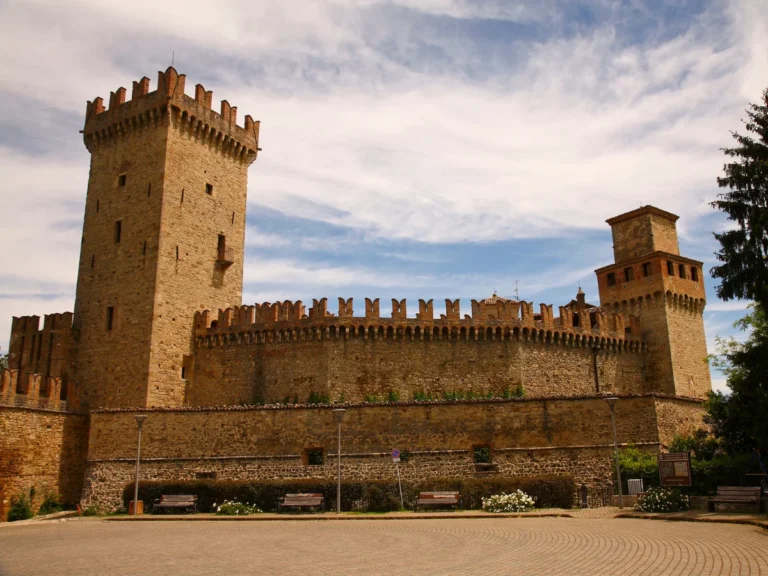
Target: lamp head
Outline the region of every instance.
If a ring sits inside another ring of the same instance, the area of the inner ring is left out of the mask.
[[[141,430],[143,422],[149,417],[146,415],[135,415],[135,417],[137,424],[138,428]]]
[[[605,398],[605,400],[609,405],[612,411],[613,410],[616,403],[618,402],[619,398],[615,397],[607,397],[609,398]]]
[[[342,420],[346,411],[345,409],[333,409],[332,412],[334,416],[337,423],[341,423]]]

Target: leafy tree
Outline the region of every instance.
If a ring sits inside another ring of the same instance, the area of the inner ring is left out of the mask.
[[[718,339],[718,345],[724,351],[713,359],[713,364],[722,370],[727,378],[727,384],[731,391],[730,395],[712,391],[707,402],[707,420],[715,436],[721,439],[723,447],[729,454],[745,454],[756,448],[768,449],[768,420],[765,416],[768,411],[768,318],[764,310],[756,302],[745,317],[735,323],[735,327],[752,331],[743,343],[731,338],[726,340]]]
[[[8,368],[8,355],[6,354],[1,354],[0,352],[0,372]]]
[[[712,277],[722,281],[716,289],[718,296],[725,300],[739,298],[757,301],[764,310],[768,310],[768,88],[763,94],[764,104],[751,104],[747,110],[746,134],[731,133],[737,143],[736,147],[723,149],[724,153],[734,160],[724,165],[725,176],[717,178],[718,186],[729,189],[710,205],[728,214],[728,219],[738,224],[734,229],[715,234],[715,238],[720,242],[721,250],[715,254],[722,264],[713,268],[711,272]]]

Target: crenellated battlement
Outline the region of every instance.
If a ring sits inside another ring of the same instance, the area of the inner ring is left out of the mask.
[[[20,380],[18,369],[5,369],[0,374],[0,405],[61,411],[76,412],[81,408],[77,384],[73,381],[63,383],[61,378],[55,377],[44,378],[41,374],[32,373],[27,375],[26,379]]]
[[[445,299],[445,312],[435,319],[433,300],[419,300],[419,311],[414,319],[407,317],[407,300],[393,299],[390,317],[380,317],[380,299],[365,299],[365,316],[355,316],[353,299],[338,298],[338,314],[328,312],[328,298],[315,299],[307,314],[301,301],[287,301],[229,308],[218,312],[204,311],[195,313],[195,335],[198,346],[237,342],[282,342],[357,338],[368,339],[451,340],[476,341],[516,339],[622,350],[643,350],[639,319],[594,307],[575,309],[568,306],[559,307],[560,316],[554,317],[552,305],[542,304],[536,313],[532,302],[514,301],[495,297],[487,300],[471,300],[472,315],[460,315],[460,300]]]
[[[166,123],[169,119],[175,127],[201,142],[215,147],[225,154],[250,165],[256,158],[259,150],[259,121],[254,121],[250,115],[246,115],[243,126],[237,125],[237,109],[226,100],[221,101],[219,113],[212,109],[213,93],[200,84],[196,85],[194,98],[184,94],[186,77],[170,67],[164,72],[158,72],[157,90],[150,92],[150,80],[145,77],[133,83],[131,100],[126,101],[127,91],[123,86],[111,93],[106,108],[102,97],[87,102],[85,123],[82,131],[86,147],[92,152],[94,146],[134,131]]]

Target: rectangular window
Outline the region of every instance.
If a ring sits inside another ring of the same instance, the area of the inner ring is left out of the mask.
[[[213,195],[213,185],[207,183],[205,188],[206,194],[211,195]]]
[[[482,464],[491,462],[491,450],[489,445],[479,445],[473,447],[473,458],[475,464]]]
[[[118,185],[119,187],[123,187],[125,186],[127,181],[127,177],[126,174],[122,174],[118,176]]]
[[[115,222],[115,243],[120,243],[121,241],[122,229],[122,222],[123,221],[119,220]]]
[[[634,280],[634,272],[633,268],[629,267],[624,269],[624,277],[626,282]]]
[[[107,307],[106,316],[106,327],[107,331],[112,331],[114,327],[114,322],[115,318],[114,313],[115,312],[114,307],[110,306],[111,307]]]
[[[615,273],[608,273],[607,276],[607,284],[608,286],[612,286],[616,285],[616,278]]]
[[[692,266],[691,269],[691,279],[696,282],[700,281],[699,280],[698,268]]]
[[[674,270],[674,266],[673,262],[669,261],[667,261],[667,270],[668,276],[673,276],[675,275]]]
[[[184,355],[182,361],[181,378],[187,380],[191,380],[193,377],[194,357],[190,355]]]
[[[647,277],[651,276],[652,272],[651,268],[651,264],[649,261],[648,263],[644,263],[642,266],[643,276]]]
[[[685,266],[682,264],[680,264],[678,268],[679,268],[679,276],[681,279],[685,279],[686,277]]]
[[[324,452],[323,448],[309,448],[305,450],[305,459],[306,465],[313,466],[322,466],[324,463]]]

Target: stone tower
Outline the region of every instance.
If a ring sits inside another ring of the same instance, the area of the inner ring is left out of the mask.
[[[259,123],[246,115],[243,128],[236,124],[236,108],[222,100],[220,114],[211,109],[212,94],[197,84],[194,98],[185,95],[185,77],[172,68],[158,74],[158,88],[150,93],[148,77],[133,83],[131,101],[127,101],[124,87],[110,94],[108,109],[100,97],[87,104],[83,138],[91,157],[74,315],[74,331],[79,340],[76,365],[84,402],[91,407],[179,406],[184,400],[186,384],[194,369],[190,346],[195,310],[241,305],[246,207],[247,170],[258,154]]]
[[[704,397],[711,388],[703,316],[706,298],[703,280],[702,263],[680,255],[676,227],[678,216],[651,206],[646,206],[607,220],[612,229],[615,264],[596,270],[602,308],[634,316],[632,325],[640,329],[647,344],[647,372],[648,391],[687,396]]]

